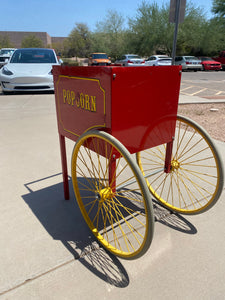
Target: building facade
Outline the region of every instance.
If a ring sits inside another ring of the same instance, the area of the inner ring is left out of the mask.
[[[38,38],[42,40],[44,47],[48,47],[52,45],[54,43],[63,43],[63,40],[67,37],[52,37],[46,32],[32,32],[14,31],[0,31],[0,37],[7,37],[12,45],[16,48],[21,48],[21,44],[24,38],[26,38],[32,35],[32,36],[36,36]]]

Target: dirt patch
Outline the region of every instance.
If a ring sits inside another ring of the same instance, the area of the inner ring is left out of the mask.
[[[212,103],[208,104],[183,104],[178,106],[178,113],[182,115],[186,116],[197,122],[199,124],[209,133],[212,138],[225,142],[225,103]]]

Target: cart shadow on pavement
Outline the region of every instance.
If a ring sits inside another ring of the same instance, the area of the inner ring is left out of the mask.
[[[53,239],[61,241],[66,248],[73,255],[74,259],[63,262],[62,265],[72,262],[75,258],[94,274],[106,282],[117,287],[123,288],[129,285],[129,277],[125,269],[119,260],[113,255],[100,246],[91,233],[89,228],[83,218],[74,196],[71,179],[69,180],[70,194],[70,201],[64,200],[62,174],[60,173],[38,180],[24,184],[29,193],[21,196],[42,225]],[[155,220],[173,229],[189,234],[194,234],[198,231],[190,222],[180,215],[172,213],[162,206],[154,200],[153,201]],[[57,178],[59,183],[55,184],[55,178]]]
[[[60,173],[35,181],[24,184],[30,193],[21,196],[24,200],[41,224],[54,240],[60,240],[62,243],[69,251],[73,255],[74,259],[63,262],[62,266],[75,260],[77,260],[85,266],[89,270],[101,279],[114,286],[123,288],[129,285],[129,277],[125,269],[118,259],[113,254],[109,253],[98,244],[92,235],[89,228],[83,218],[74,196],[71,179],[69,180],[70,194],[70,200],[68,201],[64,200],[63,187],[63,183],[48,185],[49,181],[52,181],[55,177],[59,177],[62,182],[62,174]],[[44,188],[40,188],[40,186],[45,186]]]
[[[164,207],[164,206],[154,199],[152,199],[154,212],[155,217],[155,221],[167,226],[175,230],[188,234],[195,234],[198,232],[197,231],[196,227],[185,218],[179,214],[171,211]]]

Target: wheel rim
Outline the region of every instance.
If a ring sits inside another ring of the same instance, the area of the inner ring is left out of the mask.
[[[137,154],[137,161],[144,175],[155,170],[155,174],[147,178],[147,183],[150,191],[155,198],[168,208],[177,212],[188,214],[196,214],[205,211],[215,204],[221,194],[223,185],[223,172],[221,159],[211,139],[205,131],[200,126],[186,118],[178,116],[176,126],[175,139],[173,145],[173,151],[171,163],[171,169],[170,173],[165,173],[164,169],[166,146],[165,144],[142,152]],[[162,169],[157,174],[156,169]]]
[[[115,144],[114,140],[109,139],[107,133],[96,132],[87,133],[78,140],[74,148],[72,159],[72,176],[74,189],[77,201],[83,216],[90,229],[101,244],[109,251],[119,256],[126,258],[137,258],[146,252],[151,243],[153,232],[153,221],[150,195],[141,173],[137,174],[133,167],[132,163],[123,148],[119,142]],[[110,178],[109,169],[109,164],[113,159],[115,152],[118,158],[115,163],[113,172]],[[83,145],[91,143],[93,151]]]

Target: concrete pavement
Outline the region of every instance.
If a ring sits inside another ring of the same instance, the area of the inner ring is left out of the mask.
[[[224,214],[225,210],[224,191],[216,206],[202,215],[186,217],[168,213],[158,207],[154,213],[164,216],[156,222],[153,243],[146,255],[137,260],[129,261],[116,258],[97,245],[85,223],[77,206],[71,184],[70,188],[71,200],[66,202],[63,198],[63,191],[59,148],[54,101],[54,95],[18,95],[6,97],[0,96],[0,155],[1,159],[0,190],[1,211],[0,218],[1,229],[0,240],[0,299],[57,299],[127,299],[131,300],[135,299],[199,299],[224,299],[225,291],[224,279],[225,275],[225,221]],[[67,150],[68,166],[70,166],[70,158],[74,143],[67,139]],[[200,98],[181,95],[180,102],[184,103]],[[217,140],[218,147],[224,158],[225,144]]]
[[[193,96],[181,94],[179,100],[179,104],[189,104],[198,103],[202,104],[211,103],[225,103],[225,96],[219,97],[211,97],[207,98],[207,97],[202,98],[204,97]]]

